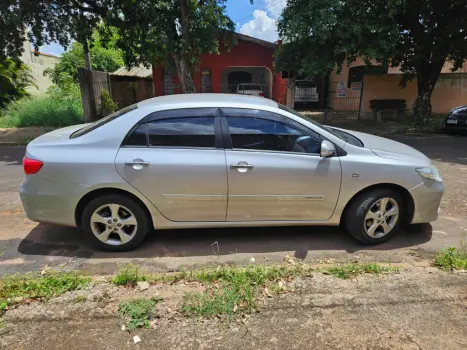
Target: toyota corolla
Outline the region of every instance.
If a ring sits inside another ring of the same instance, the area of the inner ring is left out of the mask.
[[[92,124],[77,125],[49,132],[28,144],[23,164],[26,176],[20,190],[21,198],[28,217],[34,221],[79,227],[101,248],[118,251],[131,249],[142,243],[146,235],[156,229],[271,226],[341,225],[356,239],[366,244],[377,244],[388,240],[406,224],[424,223],[436,220],[444,186],[438,171],[426,156],[414,149],[398,142],[367,134],[324,126],[268,99],[241,95],[205,94],[190,94],[153,98],[123,109]]]

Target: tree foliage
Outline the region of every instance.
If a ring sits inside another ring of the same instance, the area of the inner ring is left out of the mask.
[[[194,66],[203,52],[218,53],[220,35],[226,30],[230,31],[234,30],[234,23],[226,16],[225,0],[129,0],[120,2],[117,8],[110,12],[107,18],[107,22],[118,27],[120,37],[116,44],[123,50],[126,64],[130,65],[159,63],[178,72],[183,92],[193,92],[194,87],[191,74]]]
[[[278,33],[285,43],[281,51],[277,54],[276,65],[281,69],[290,69],[303,75],[312,76],[328,74],[336,65],[340,70],[342,65],[354,61],[356,57],[364,57],[369,64],[371,59],[385,66],[399,67],[403,75],[401,81],[402,86],[412,79],[417,78],[418,97],[414,105],[414,115],[420,121],[425,121],[431,114],[431,95],[446,60],[452,61],[455,69],[461,68],[467,56],[467,0],[454,0],[448,1],[428,0],[294,0],[289,2],[278,22]]]
[[[19,58],[22,50],[22,44],[25,38],[24,28],[29,28],[28,37],[36,49],[55,40],[66,48],[70,45],[72,39],[82,43],[91,38],[93,30],[102,22],[117,28],[119,36],[116,45],[122,50],[126,64],[130,66],[141,63],[147,65],[157,63],[176,68],[182,84],[183,91],[192,92],[194,87],[192,80],[193,67],[202,52],[218,52],[219,36],[224,30],[234,30],[234,24],[226,14],[225,0],[34,0],[3,0],[0,6],[0,60],[8,55]],[[102,41],[107,42],[104,31],[102,31]]]
[[[8,103],[29,95],[27,88],[31,86],[35,86],[34,78],[29,67],[21,62],[15,61],[10,58],[6,58],[0,64],[0,108],[4,108]]]
[[[109,72],[112,72],[124,65],[123,54],[116,46],[116,41],[119,39],[115,29],[102,26],[98,26],[101,32],[110,31],[111,35],[105,37],[105,45],[99,31],[96,30],[91,37],[90,42],[90,52],[92,67],[93,70]],[[46,69],[43,74],[50,76],[53,83],[60,87],[63,87],[71,82],[78,83],[78,68],[82,68],[85,66],[83,45],[79,42],[75,42],[71,45],[71,49],[63,53],[54,67]]]

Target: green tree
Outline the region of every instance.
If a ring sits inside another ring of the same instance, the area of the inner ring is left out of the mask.
[[[371,59],[384,66],[399,67],[403,74],[400,83],[403,88],[409,80],[417,79],[418,96],[413,106],[415,120],[421,123],[425,122],[431,115],[431,96],[444,64],[448,60],[454,62],[453,70],[460,69],[467,57],[467,0],[453,0],[449,1],[429,0],[289,0],[278,22],[278,31],[285,44],[276,56],[276,66],[283,70],[290,69],[303,75],[312,76],[327,74],[337,66],[340,70],[343,64],[353,62],[357,56],[364,57],[369,65]]]
[[[34,78],[29,67],[26,65],[16,61],[10,58],[6,58],[3,62],[0,63],[0,108],[4,108],[9,102],[17,100],[23,97],[30,96],[26,89],[32,86],[36,86],[34,82]]]
[[[78,82],[78,68],[82,68],[85,66],[83,44],[75,42],[71,45],[71,49],[63,53],[56,65],[52,68],[49,68],[44,71],[44,74],[49,76],[53,82],[59,86],[62,86],[71,80],[76,83]],[[112,72],[124,65],[122,52],[117,49],[111,49],[102,47],[99,43],[95,43],[90,49],[91,61],[93,70],[101,71]]]
[[[0,57],[8,55],[19,58],[22,50],[22,44],[25,39],[24,28],[29,28],[28,38],[36,48],[53,41],[59,42],[64,47],[69,46],[71,39],[86,44],[94,29],[102,22],[117,28],[120,36],[116,44],[124,53],[125,64],[130,65],[142,64],[149,65],[156,63],[174,67],[179,74],[183,92],[194,92],[194,86],[192,76],[193,67],[202,52],[218,53],[219,37],[224,30],[234,30],[234,24],[226,14],[225,0],[37,0],[33,1],[19,0],[3,0],[0,6]]]
[[[227,33],[234,30],[234,24],[226,14],[225,0],[130,0],[121,2],[119,8],[114,8],[107,16],[107,22],[118,28],[120,38],[117,43],[124,53],[125,62],[129,65],[146,64],[161,64],[168,68],[172,68],[177,71],[181,84],[181,88],[184,93],[195,92],[192,74],[199,57],[203,52],[218,53],[220,36],[224,34],[223,42],[229,44],[233,43],[233,36]]]

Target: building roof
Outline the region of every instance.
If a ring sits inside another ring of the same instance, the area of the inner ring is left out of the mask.
[[[276,45],[275,43],[256,38],[242,34],[238,33],[235,33],[235,36],[237,40],[241,40],[249,42],[263,46],[271,49],[274,50],[276,49]]]
[[[195,104],[200,103],[209,103],[213,107],[224,104],[243,104],[274,107],[279,106],[275,101],[262,97],[257,97],[245,95],[237,94],[206,93],[195,93],[193,94],[180,94],[161,96],[148,99],[138,103],[139,107],[159,104],[178,104],[191,103]]]
[[[145,66],[137,66],[139,67],[134,67],[129,70],[126,67],[122,67],[111,73],[111,75],[124,76],[129,76],[147,78],[151,78],[152,76],[152,70],[144,67]]]

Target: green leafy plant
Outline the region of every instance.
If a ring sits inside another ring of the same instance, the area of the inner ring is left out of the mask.
[[[154,315],[154,309],[156,305],[161,299],[157,298],[152,298],[150,299],[138,299],[122,303],[118,307],[118,312],[124,317],[127,322],[127,327],[130,331],[139,328],[144,327],[149,328],[149,322]]]
[[[460,251],[454,247],[449,247],[441,250],[435,257],[435,265],[442,269],[451,271],[456,270],[467,270],[467,252],[460,250]]]
[[[367,264],[350,264],[341,266],[331,267],[324,270],[327,273],[339,278],[346,279],[353,278],[357,276],[365,273],[372,274],[391,273],[395,273],[400,272],[398,268],[394,266],[383,266],[373,263]]]
[[[265,266],[249,266],[245,268],[224,266],[216,269],[210,269],[198,271],[184,272],[184,279],[198,281],[208,285],[207,291],[200,293],[189,293],[185,296],[181,311],[190,316],[212,317],[218,315],[225,315],[231,318],[234,314],[251,313],[257,308],[256,303],[256,298],[261,288],[265,287],[270,283],[283,279],[289,279],[295,276],[301,275],[309,273],[309,269],[299,264],[292,266],[285,265],[269,267]]]
[[[6,58],[4,61],[0,61],[0,108],[4,108],[9,102],[18,100],[29,95],[27,88],[32,86],[36,87],[32,73],[29,67],[22,63],[14,61],[10,58]]]
[[[135,286],[138,281],[145,281],[147,277],[139,273],[139,269],[137,265],[129,264],[125,264],[127,265],[120,266],[117,275],[112,279],[112,283],[116,285]]]
[[[47,299],[64,293],[70,291],[86,287],[91,280],[89,277],[84,277],[72,272],[55,272],[53,271],[41,276],[33,273],[25,275],[11,275],[3,277],[0,281],[0,310],[4,310],[8,306],[16,303],[15,299],[36,299],[43,298]]]
[[[101,115],[104,116],[109,114],[118,110],[118,104],[111,98],[110,94],[106,89],[102,89],[101,94],[101,100],[100,98],[101,104],[100,106],[101,110]]]
[[[59,99],[53,96],[42,96],[44,97],[26,98],[16,102],[12,102],[2,111],[0,111],[0,127],[10,128],[15,127],[44,126],[60,127],[83,123],[83,111],[80,99]]]

